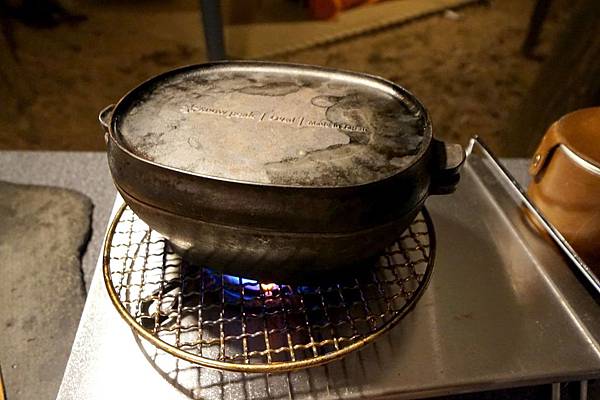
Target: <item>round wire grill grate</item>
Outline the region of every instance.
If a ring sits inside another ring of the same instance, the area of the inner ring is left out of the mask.
[[[208,268],[189,265],[173,252],[165,238],[151,229],[124,205],[111,223],[104,248],[104,278],[111,300],[120,314],[135,332],[157,347],[177,357],[202,366],[240,372],[280,372],[323,364],[343,356],[367,344],[396,324],[414,305],[426,287],[432,271],[435,248],[435,237],[431,220],[426,210],[422,211],[398,240],[381,255],[377,264],[358,277],[341,277],[338,283],[319,286],[291,286],[282,284],[262,283],[222,274]]]

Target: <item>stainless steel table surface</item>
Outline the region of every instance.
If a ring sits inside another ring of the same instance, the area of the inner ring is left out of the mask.
[[[462,183],[455,195],[430,199],[427,204],[437,231],[437,257],[431,284],[414,310],[387,334],[366,348],[330,365],[279,375],[226,373],[200,368],[189,368],[182,361],[171,370],[161,369],[158,359],[144,353],[129,327],[120,318],[110,302],[100,272],[95,275],[57,399],[206,398],[232,399],[269,398],[411,398],[539,383],[600,377],[600,308],[574,275],[556,249],[531,232],[520,217],[515,200],[493,176],[475,172],[475,164],[468,163],[464,170]],[[517,174],[523,175],[523,162]]]

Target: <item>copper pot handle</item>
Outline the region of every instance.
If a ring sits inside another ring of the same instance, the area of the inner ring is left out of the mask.
[[[558,125],[561,121],[557,121],[550,127],[542,139],[535,152],[531,160],[529,168],[529,173],[533,178],[537,177],[547,164],[549,161],[554,151],[557,147],[565,142],[563,137],[559,132]]]

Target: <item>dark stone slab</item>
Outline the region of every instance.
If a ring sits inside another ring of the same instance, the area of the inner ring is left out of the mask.
[[[94,206],[92,222],[92,235],[82,262],[82,268],[84,272],[84,279],[88,289],[100,254],[101,246],[116,193],[108,167],[105,152],[67,152],[45,151],[0,151],[0,180],[24,184],[55,186],[72,189],[82,193],[92,199]]]
[[[0,357],[8,398],[12,400],[23,399],[54,399],[58,390],[85,300],[85,290],[81,270],[81,256],[89,239],[92,208],[91,200],[80,193],[65,189],[37,186],[19,185],[0,181]]]

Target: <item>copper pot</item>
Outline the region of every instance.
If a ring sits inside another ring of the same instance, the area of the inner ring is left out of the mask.
[[[600,107],[579,110],[566,115],[556,122],[549,128],[533,156],[529,171],[533,178],[527,193],[548,219],[587,263],[598,271],[600,267]]]

